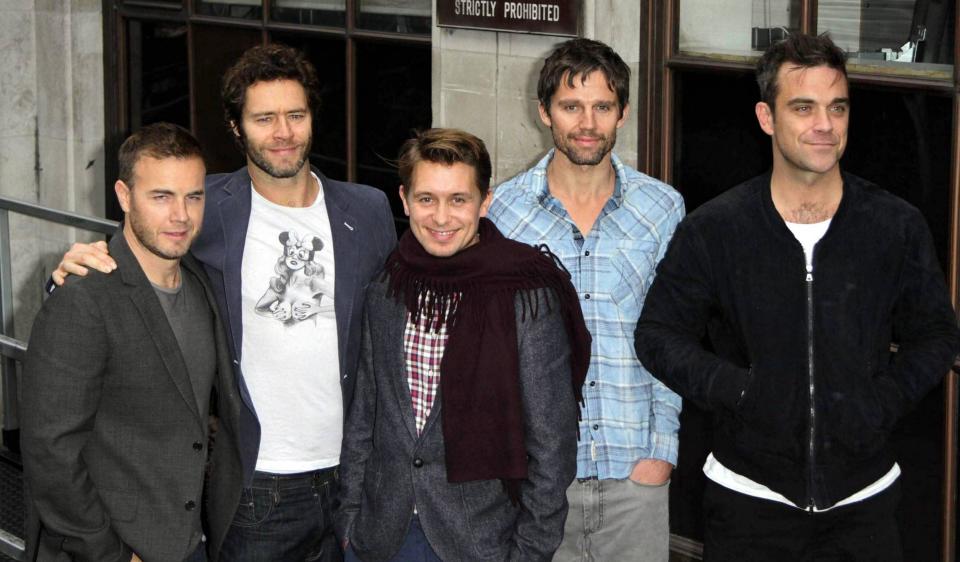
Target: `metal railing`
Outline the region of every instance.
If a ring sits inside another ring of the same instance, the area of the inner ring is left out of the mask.
[[[0,396],[3,408],[2,431],[5,446],[9,446],[8,439],[19,439],[19,407],[18,402],[17,363],[23,361],[26,351],[26,343],[14,338],[14,317],[12,275],[12,259],[10,245],[10,212],[92,232],[108,235],[113,234],[119,224],[114,221],[55,209],[32,203],[0,196],[0,359]],[[17,560],[22,560],[24,552],[23,540],[0,528],[0,553]]]

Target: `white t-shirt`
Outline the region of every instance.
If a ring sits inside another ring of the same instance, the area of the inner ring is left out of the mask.
[[[795,507],[799,507],[784,496],[763,485],[733,471],[722,465],[710,452],[703,467],[704,474],[712,481],[734,491],[754,497],[774,501]],[[813,273],[813,250],[816,244],[825,234],[829,227],[831,219],[817,223],[807,224],[786,222],[786,224],[804,249],[807,273]],[[881,492],[894,483],[902,472],[899,465],[894,463],[893,467],[883,476],[863,489],[840,501],[830,508],[822,509],[814,508],[813,512],[821,512],[864,500]]]
[[[261,438],[256,470],[274,473],[297,473],[338,465],[342,438],[343,408],[339,373],[338,338],[334,306],[335,268],[331,230],[324,200],[323,187],[314,175],[321,190],[311,206],[299,208],[275,205],[252,189],[252,204],[241,268],[243,337],[241,359],[241,369],[261,426]]]

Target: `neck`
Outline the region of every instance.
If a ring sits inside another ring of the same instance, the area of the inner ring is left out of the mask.
[[[605,202],[613,193],[616,177],[616,173],[611,162],[611,157],[609,153],[596,165],[579,165],[572,162],[561,151],[557,150],[547,168],[547,178],[550,191],[555,197],[564,201],[581,202],[595,201],[599,199]]]
[[[318,194],[319,190],[317,183],[312,177],[309,163],[305,163],[303,167],[291,178],[278,178],[271,176],[252,162],[248,160],[247,166],[254,188],[262,196],[269,201],[280,206],[293,207],[307,207],[313,204]]]
[[[158,256],[142,245],[133,232],[129,222],[125,222],[123,231],[124,239],[149,281],[153,284],[161,287],[173,289],[180,285],[180,258],[168,259]]]
[[[778,173],[778,168],[775,164],[771,180],[771,196],[778,212],[785,221],[794,223],[811,224],[831,219],[839,206],[843,190],[843,182],[838,165],[826,173],[820,174],[805,172],[792,174],[788,173]]]

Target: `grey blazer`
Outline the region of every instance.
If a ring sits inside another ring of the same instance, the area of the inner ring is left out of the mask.
[[[536,319],[517,317],[520,377],[530,475],[521,485],[521,506],[512,505],[499,479],[453,484],[446,480],[439,394],[421,435],[417,436],[405,368],[402,340],[407,316],[402,304],[387,296],[386,282],[371,283],[366,295],[357,386],[346,427],[341,457],[341,506],[335,519],[338,536],[348,539],[359,558],[365,561],[389,560],[400,548],[416,505],[422,528],[434,550],[444,561],[505,560],[550,560],[561,539],[567,511],[566,490],[576,474],[577,406],[572,392],[566,331],[556,305],[550,312],[544,301],[547,293],[539,291],[539,314]]]
[[[203,506],[205,466],[208,459],[208,420],[201,417],[183,357],[156,294],[119,230],[109,245],[119,268],[110,276],[94,272],[83,278],[73,278],[50,296],[34,322],[24,369],[22,392],[22,442],[25,481],[28,489],[27,560],[129,561],[133,550],[146,562],[179,561],[185,557],[203,507],[210,524],[207,533],[213,557],[227,531],[236,501],[212,491]],[[217,366],[215,407],[225,420],[209,458],[221,481],[232,483],[221,490],[241,490],[242,476],[235,436],[230,435],[240,404],[225,335],[206,276],[196,261],[185,255],[181,265],[199,278],[214,316]]]

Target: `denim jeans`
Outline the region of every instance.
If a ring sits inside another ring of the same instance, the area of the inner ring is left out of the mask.
[[[391,562],[442,562],[433,550],[428,541],[420,525],[418,517],[415,514],[412,519],[403,543],[399,551],[391,560]],[[356,555],[349,545],[345,555],[345,562],[362,562]]]
[[[282,475],[256,472],[251,487],[243,490],[239,507],[222,547],[220,559],[231,562],[296,562],[317,561],[330,562],[342,560],[342,555],[333,531],[333,513],[338,484],[338,470],[334,467],[308,473]]]

